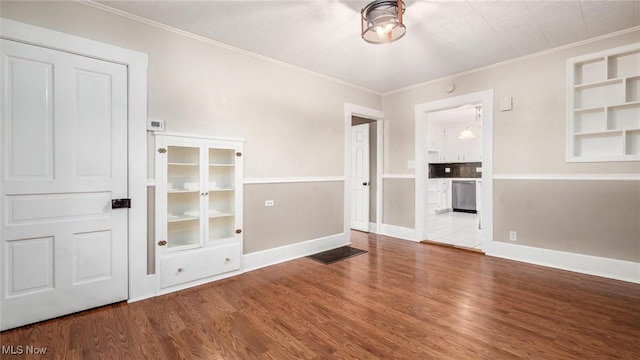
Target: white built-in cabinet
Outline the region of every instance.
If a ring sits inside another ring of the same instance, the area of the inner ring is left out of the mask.
[[[429,121],[428,126],[428,159],[430,163],[439,162],[445,162],[445,154],[444,150],[445,146],[444,131],[444,127],[440,123],[433,121]]]
[[[567,144],[567,162],[619,161],[640,161],[640,44],[636,44],[569,59],[567,63],[568,85]]]
[[[242,223],[242,141],[159,134],[156,138],[155,164],[156,168],[156,267],[159,271],[158,287],[160,292],[167,292],[237,274],[242,271],[242,250],[243,246]]]

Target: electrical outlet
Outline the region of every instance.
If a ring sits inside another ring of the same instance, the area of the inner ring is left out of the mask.
[[[510,231],[509,234],[509,240],[512,241],[517,241],[517,232],[515,231]]]
[[[274,200],[266,200],[265,203],[265,207],[270,207],[274,206]]]

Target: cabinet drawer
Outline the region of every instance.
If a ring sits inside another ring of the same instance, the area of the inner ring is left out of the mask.
[[[241,253],[240,244],[226,244],[218,246],[200,249],[186,253],[167,256],[162,258],[160,267],[161,287],[164,288],[232,271],[240,269],[240,261]]]

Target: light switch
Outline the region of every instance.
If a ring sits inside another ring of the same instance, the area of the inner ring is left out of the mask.
[[[449,167],[445,168],[445,173],[450,173],[451,172],[451,168],[447,168]]]
[[[482,172],[482,168],[480,167],[476,167],[476,172],[478,173]]]

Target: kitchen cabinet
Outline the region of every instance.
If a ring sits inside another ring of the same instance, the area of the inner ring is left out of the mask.
[[[568,82],[567,87],[568,97],[567,134],[567,162],[623,161],[640,161],[640,43],[627,46],[569,59],[567,63]]]
[[[437,214],[449,211],[451,210],[451,180],[447,179],[430,179],[428,182],[427,193],[428,199],[427,197],[428,213]]]
[[[475,162],[482,161],[481,128],[474,128],[473,131],[476,137],[471,139],[459,139],[458,137],[465,126],[458,125],[445,128],[444,159],[445,162]]]
[[[429,125],[428,136],[428,159],[430,163],[441,162],[445,161],[444,145],[445,141],[444,137],[445,135],[444,131],[444,127],[439,123],[430,120]]]
[[[161,292],[167,292],[237,274],[242,270],[242,145],[240,141],[158,134],[156,138],[155,164],[156,168],[156,231],[157,237],[156,266],[159,275],[158,287]]]

